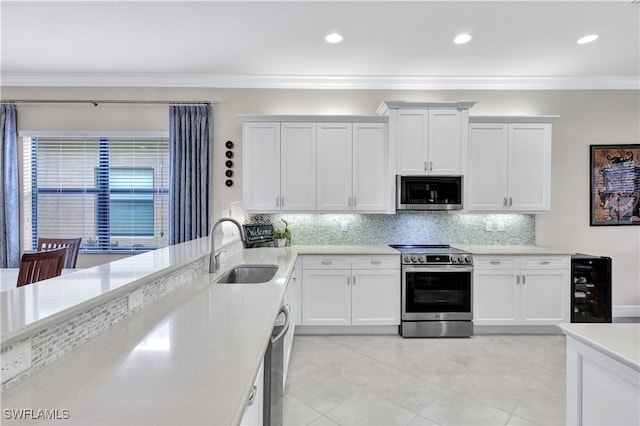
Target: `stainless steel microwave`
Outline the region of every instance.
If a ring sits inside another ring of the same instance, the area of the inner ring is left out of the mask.
[[[396,188],[397,192],[396,201],[396,210],[428,210],[432,211],[443,210],[461,210],[463,207],[463,176],[446,176],[414,175],[410,176],[396,175]]]

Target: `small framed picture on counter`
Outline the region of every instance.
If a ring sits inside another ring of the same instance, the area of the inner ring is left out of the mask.
[[[629,144],[625,145],[590,145],[590,226],[640,225],[640,144]]]

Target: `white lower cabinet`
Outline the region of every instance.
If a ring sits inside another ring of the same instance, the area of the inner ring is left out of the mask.
[[[244,413],[240,425],[245,426],[264,425],[263,413],[264,379],[264,367],[262,364],[261,367],[257,374],[255,382]]]
[[[570,256],[486,256],[474,255],[474,325],[552,325],[570,321]]]
[[[286,382],[288,370],[295,330],[295,326],[301,324],[301,289],[300,282],[301,260],[299,257],[294,266],[287,288],[284,298],[284,304],[289,306],[290,314],[290,325],[288,330],[284,337],[283,346],[283,383],[284,383],[283,387],[286,386]]]
[[[314,326],[375,325],[398,325],[400,321],[400,258],[395,255],[371,256],[313,256],[303,256],[302,305],[302,324]]]

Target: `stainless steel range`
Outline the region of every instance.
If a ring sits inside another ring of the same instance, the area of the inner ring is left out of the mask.
[[[473,261],[470,253],[447,245],[390,245],[401,252],[402,289],[400,334],[404,337],[468,337],[473,335],[472,289],[473,275]]]

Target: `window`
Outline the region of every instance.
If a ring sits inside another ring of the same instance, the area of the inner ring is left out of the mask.
[[[38,237],[83,237],[81,252],[112,252],[146,250],[167,246],[168,240],[168,137],[55,137],[39,136],[24,139],[25,206],[23,219],[27,229],[25,236],[25,250],[35,250]]]

